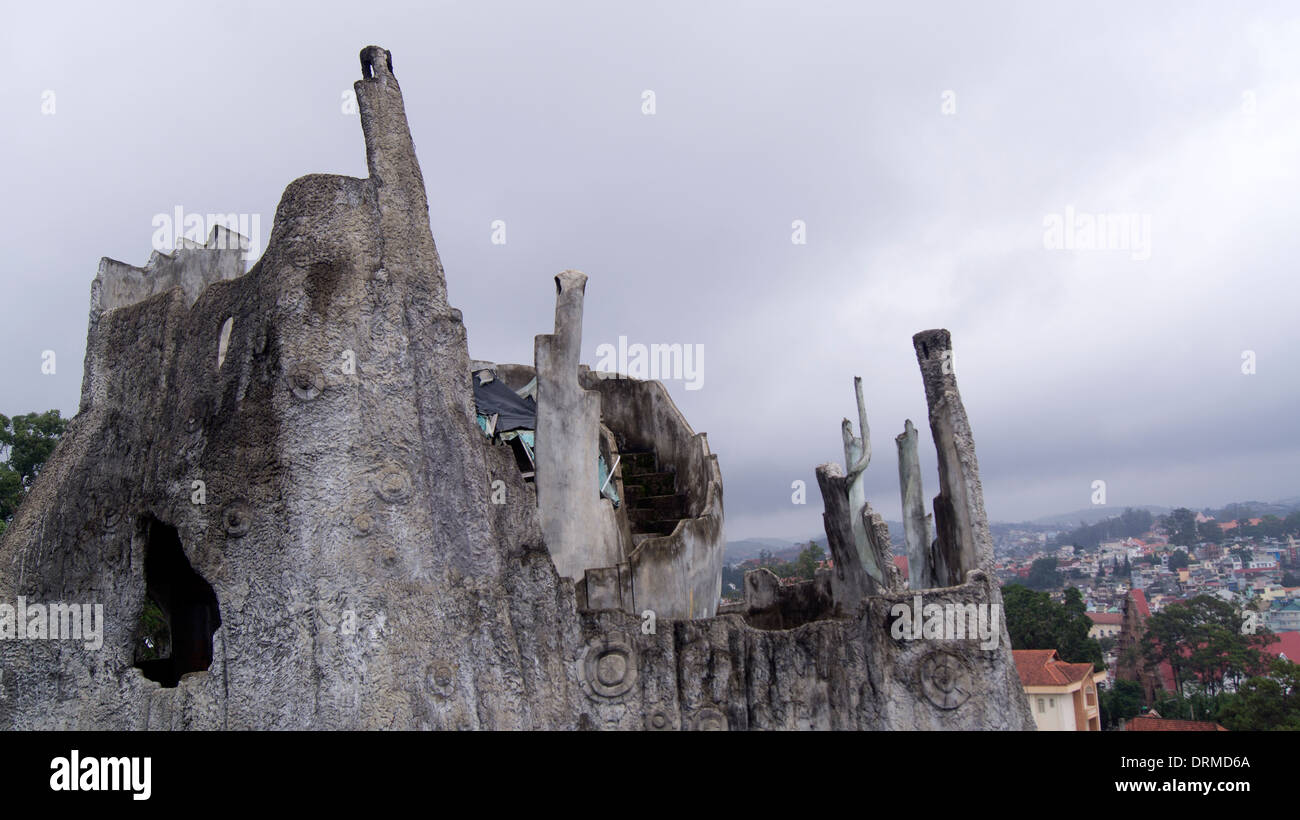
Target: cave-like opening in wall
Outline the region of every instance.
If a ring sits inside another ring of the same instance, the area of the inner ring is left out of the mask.
[[[194,570],[186,556],[176,528],[152,518],[146,518],[142,527],[144,538],[144,572],[146,591],[136,637],[135,664],[146,677],[166,687],[176,687],[184,674],[209,669],[213,655],[213,634],[221,623],[218,601],[212,586]]]

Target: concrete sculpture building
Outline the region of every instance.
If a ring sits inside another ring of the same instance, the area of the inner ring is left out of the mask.
[[[637,615],[652,611],[657,618],[712,617],[720,600],[724,546],[722,480],[716,457],[710,453],[705,434],[695,434],[660,382],[634,379],[620,373],[594,372],[579,364],[583,301],[587,276],[574,270],[556,275],[555,333],[536,337],[535,365],[476,363],[517,394],[536,394],[535,483],[543,537],[560,575],[577,580],[579,599],[592,609],[620,609]]]
[[[11,636],[0,609],[0,727],[112,729],[576,729],[1032,729],[1007,643],[989,651],[970,639],[905,639],[890,633],[893,607],[913,600],[893,571],[881,581],[866,573],[854,539],[844,475],[820,469],[837,571],[789,594],[754,572],[745,605],[717,610],[722,534],[722,476],[702,434],[693,433],[660,384],[593,373],[577,365],[584,276],[559,275],[555,334],[538,338],[535,367],[471,365],[462,314],[448,303],[444,274],[429,226],[425,188],[389,52],[368,46],[356,84],[369,176],[306,175],[285,189],[265,252],[247,273],[233,269],[220,248],[186,248],[141,270],[105,262],[93,291],[82,405],[0,543],[0,602],[20,602],[21,619],[98,604],[105,614],[100,642]],[[988,543],[969,429],[954,388],[930,366],[947,334],[917,342],[943,468],[936,518],[945,587],[925,592],[938,603],[987,604],[998,596],[984,569]],[[536,402],[535,457],[482,422],[475,398],[488,369]],[[152,604],[165,615],[171,639],[164,658],[141,657],[142,616]]]

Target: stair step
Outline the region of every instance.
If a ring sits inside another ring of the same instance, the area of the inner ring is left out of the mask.
[[[654,522],[663,518],[663,514],[652,508],[640,508],[628,505],[627,512],[629,523],[635,528],[648,526]]]
[[[680,519],[659,519],[645,522],[633,523],[634,540],[636,534],[651,534],[656,537],[671,534],[678,524]]]
[[[620,453],[620,462],[624,478],[644,474],[657,472],[657,458],[653,452],[631,452],[629,453]]]
[[[629,476],[625,471],[623,475],[623,484],[628,493],[628,499],[636,497],[672,495],[676,493],[675,474],[671,472],[658,472],[637,474]],[[637,489],[633,492],[633,488]]]
[[[653,496],[639,496],[633,501],[629,501],[629,510],[642,512],[653,513],[655,518],[664,519],[672,518],[676,520],[687,516],[686,495],[680,494]]]

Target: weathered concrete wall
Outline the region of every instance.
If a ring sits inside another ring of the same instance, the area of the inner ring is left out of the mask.
[[[206,288],[215,282],[236,278],[244,274],[243,249],[244,238],[218,224],[212,230],[206,242],[201,245],[186,240],[170,254],[155,250],[146,265],[141,268],[106,257],[101,259],[99,269],[92,285],[91,309],[92,321],[103,313],[140,302],[150,297],[179,287],[188,305],[192,305]]]
[[[535,337],[537,385],[536,488],[544,538],[561,576],[579,580],[587,568],[612,566],[622,562],[629,551],[612,502],[599,496],[597,460],[600,440],[601,408],[600,396],[580,386],[578,372],[581,348],[583,301],[587,277],[578,271],[565,271],[556,276],[555,333]]]
[[[623,437],[625,447],[656,452],[666,467],[676,472],[678,489],[686,495],[689,518],[683,520],[670,535],[648,539],[628,551],[626,561],[633,576],[634,599],[622,607],[630,612],[649,610],[668,618],[709,617],[716,614],[721,595],[721,574],[725,551],[721,476],[716,457],[709,452],[706,434],[694,432],[661,383],[627,378],[612,379],[579,366],[580,386],[599,395],[603,426]],[[520,389],[534,377],[536,369],[516,364],[496,364],[498,376],[513,389]],[[626,529],[626,516],[621,508],[616,517],[618,527]],[[606,574],[601,583],[608,585],[613,576]],[[614,463],[607,450],[607,463]],[[627,531],[621,537],[631,539]]]
[[[706,433],[695,433],[660,382],[610,377],[582,368],[581,383],[600,394],[603,419],[609,427],[623,436],[628,447],[655,451],[662,466],[675,471],[678,491],[686,494],[688,518],[682,519],[671,534],[642,541],[627,557],[635,576],[636,611],[650,609],[664,617],[712,617],[721,598],[721,575],[725,549],[722,479],[716,456],[709,452]]]
[[[836,608],[832,582],[833,570],[818,570],[813,580],[783,585],[777,576],[765,567],[745,573],[744,581],[744,603],[739,605],[729,605],[724,614],[740,614],[750,626],[767,630],[780,630],[791,629],[809,622],[845,617]]]
[[[593,701],[578,722],[584,726],[629,729],[679,729],[1032,730],[1034,726],[1009,651],[984,651],[971,640],[897,640],[890,635],[891,609],[895,604],[912,604],[908,593],[872,598],[855,618],[813,620],[788,629],[751,627],[741,615],[728,614],[709,619],[661,621],[655,635],[642,635],[636,617],[612,610],[585,614],[581,618],[602,635],[589,643],[586,666],[595,680],[586,687]],[[927,601],[962,604],[987,602],[989,587],[981,575],[962,587],[943,590]],[[620,669],[634,669],[636,674],[619,676]]]
[[[205,244],[201,245],[185,240],[170,254],[154,251],[144,267],[138,267],[105,257],[100,260],[98,271],[92,283],[89,316],[89,330],[92,335],[103,313],[140,302],[178,287],[187,306],[193,305],[203,291],[212,283],[233,279],[244,274],[243,246],[244,238],[218,224],[212,230]],[[87,354],[83,379],[81,410],[87,409],[95,393],[95,387],[103,375],[102,359]]]

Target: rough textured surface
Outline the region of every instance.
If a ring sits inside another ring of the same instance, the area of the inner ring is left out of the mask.
[[[601,396],[580,386],[578,368],[580,358],[584,293],[587,277],[578,271],[565,271],[556,276],[555,333],[536,337],[537,409],[536,486],[543,536],[560,575],[579,580],[587,568],[614,567],[631,551],[631,543],[622,539],[626,528],[620,526],[613,502],[598,495],[597,458],[600,448]]]
[[[716,456],[709,451],[706,433],[695,433],[660,382],[623,378],[609,378],[582,368],[581,383],[601,396],[601,414],[608,426],[622,435],[625,446],[657,452],[662,464],[673,471],[677,490],[686,496],[686,515],[669,534],[640,541],[627,558],[635,575],[636,612],[648,608],[670,618],[714,616],[721,596],[721,578],[725,549],[723,486]]]
[[[205,244],[199,245],[184,238],[170,255],[155,250],[144,267],[138,267],[105,257],[101,259],[97,273],[92,283],[88,327],[92,337],[103,313],[134,304],[178,287],[188,307],[192,306],[206,288],[216,282],[237,278],[245,272],[242,247],[243,238],[220,225],[214,226]],[[81,409],[86,409],[91,398],[92,371],[102,370],[104,366],[87,353]]]
[[[833,564],[832,586],[834,598],[843,612],[854,613],[864,599],[883,590],[883,586],[868,574],[862,562],[851,525],[849,481],[839,464],[833,462],[817,466],[815,471],[825,508],[823,521]],[[870,505],[865,505],[860,512],[866,512]]]
[[[937,329],[916,333],[913,339],[929,409],[930,426],[939,458],[940,493],[935,500],[936,555],[945,565],[949,583],[959,583],[967,573],[977,568],[990,575],[994,572],[993,544],[985,510],[973,436],[957,385],[953,364],[951,337],[947,330]]]
[[[899,481],[906,553],[908,558],[909,583],[910,589],[923,589],[942,585],[934,570],[930,529],[930,516],[925,513],[919,460],[917,431],[910,419],[905,422],[904,432],[896,437],[899,465]]]
[[[865,572],[880,585],[888,585],[887,566],[889,561],[885,555],[876,549],[871,530],[870,514],[866,512],[865,472],[870,464],[872,453],[870,434],[861,378],[855,376],[854,380],[860,435],[853,435],[852,422],[848,418],[842,420],[842,438],[844,447],[846,476],[849,502],[848,506],[850,523],[860,562]]]
[[[578,589],[559,574],[543,540],[535,497],[506,447],[487,444],[475,425],[464,325],[447,302],[444,274],[428,226],[424,187],[388,52],[372,46],[362,51],[362,80],[356,84],[370,172],[367,180],[315,174],[292,182],[282,197],[266,253],[245,276],[210,283],[192,302],[180,286],[105,311],[89,333],[84,404],[0,543],[0,600],[101,603],[108,623],[98,652],[73,641],[0,640],[0,728],[199,729],[233,728],[1032,729],[1009,651],[979,652],[970,641],[908,641],[890,637],[890,606],[908,595],[887,593],[792,629],[758,629],[738,614],[693,620],[660,618],[653,632],[623,610],[579,608]],[[178,686],[164,686],[134,665],[146,588],[170,610]],[[952,601],[988,602],[998,594],[981,573],[970,572],[962,586],[938,592]],[[506,504],[489,500],[496,480],[505,486]]]
[[[626,456],[612,440],[617,438],[626,450],[655,453],[663,469],[671,472],[674,487],[684,499],[684,515],[668,533],[634,541],[628,530],[628,503],[613,511],[612,520],[591,531],[573,527],[574,538],[618,529],[621,544],[633,544],[606,566],[591,563],[593,551],[587,547],[579,564],[569,568],[585,593],[588,607],[597,608],[595,602],[637,614],[649,610],[665,618],[710,617],[716,613],[721,596],[721,575],[725,552],[722,479],[716,456],[709,451],[706,433],[695,433],[660,382],[594,372],[580,365],[575,374],[586,401],[596,396],[601,428],[600,452],[611,466]],[[578,483],[563,498],[581,514],[598,521],[610,504],[593,496],[594,469],[575,459],[567,459],[572,470],[591,470],[591,480]],[[538,370],[520,364],[497,364],[497,373],[507,385],[516,390],[531,382]],[[576,387],[563,384],[567,370],[552,371],[568,398],[565,403],[575,405]],[[615,467],[612,479],[625,503],[629,497],[622,484],[623,467]],[[538,337],[538,350],[551,349],[553,336]],[[549,514],[544,498],[539,498],[543,519]],[[547,379],[539,378],[539,394],[545,391]],[[539,457],[544,441],[539,429]]]

